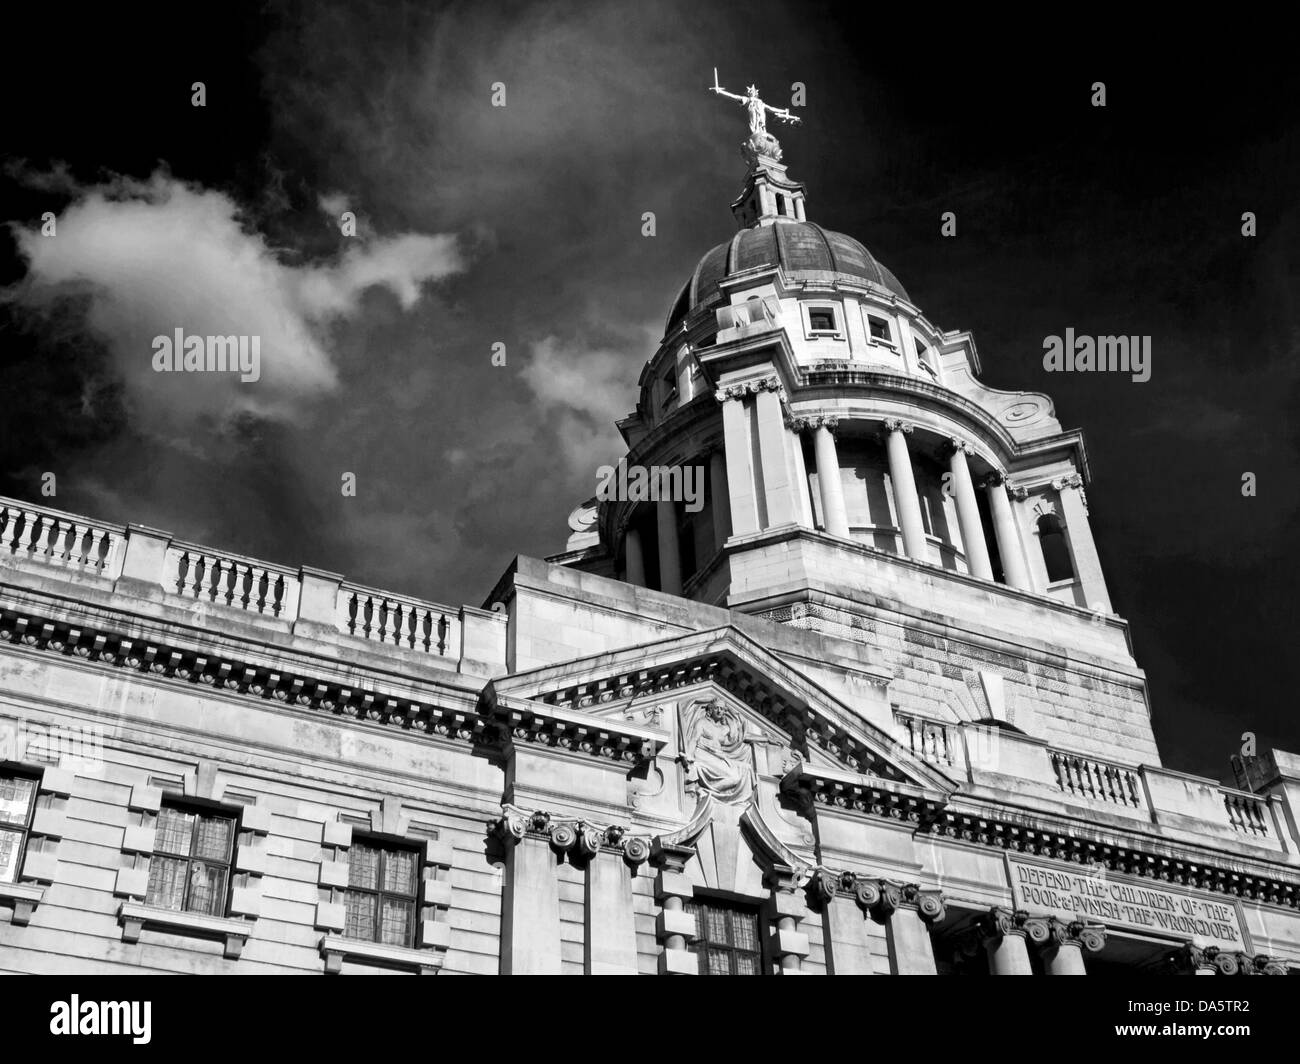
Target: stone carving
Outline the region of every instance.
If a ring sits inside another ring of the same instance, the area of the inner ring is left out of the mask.
[[[899,909],[914,909],[924,922],[932,924],[942,921],[947,912],[941,891],[924,889],[917,884],[901,884],[885,879],[871,878],[849,871],[838,872],[822,868],[817,870],[810,883],[813,898],[822,906],[838,896],[851,898],[877,922],[884,923]]]
[[[1093,953],[1097,952],[1104,946],[1106,930],[1104,926],[1089,924],[1078,920],[1069,922],[1053,917],[1048,917],[1048,931],[1052,946],[1058,947],[1077,943],[1083,951]]]
[[[602,826],[577,818],[569,818],[541,810],[530,812],[520,807],[507,804],[502,806],[502,816],[487,823],[488,836],[497,842],[512,845],[530,835],[546,839],[557,854],[571,854],[583,859],[589,859],[603,850],[619,853],[627,864],[634,867],[650,857],[651,840],[647,837],[629,835],[626,828],[615,825]]]
[[[951,437],[948,442],[949,446],[953,452],[961,452],[967,455],[973,455],[973,447],[968,443],[955,437]]]
[[[793,417],[788,421],[788,425],[794,432],[800,432],[808,430],[813,430],[824,427],[833,432],[837,429],[840,419],[837,415],[807,415]]]
[[[748,395],[756,394],[763,391],[771,391],[777,393],[778,397],[784,401],[785,393],[779,379],[775,375],[728,385],[718,388],[715,392],[715,399],[720,403],[730,400],[742,399]]]
[[[736,710],[717,699],[697,701],[679,709],[679,760],[685,767],[688,792],[707,794],[719,802],[730,805],[749,805],[757,783],[752,750],[753,744],[772,741],[751,731],[747,722]]]
[[[884,419],[884,426],[888,432],[900,431],[906,434],[912,434],[914,426],[899,419],[894,418]]]
[[[1051,483],[1053,489],[1059,492],[1066,488],[1082,489],[1083,481],[1081,475],[1077,473],[1071,473],[1071,474],[1053,479]]]

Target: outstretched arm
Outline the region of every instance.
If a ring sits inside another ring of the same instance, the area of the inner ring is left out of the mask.
[[[799,123],[802,119],[791,114],[787,109],[783,108],[779,109],[764,103],[765,108],[777,117],[787,122],[794,123]]]
[[[709,88],[717,94],[742,102],[747,98],[740,95],[731,93],[718,86],[713,86]]]

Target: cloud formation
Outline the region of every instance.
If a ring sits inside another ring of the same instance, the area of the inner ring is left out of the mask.
[[[357,314],[363,293],[372,288],[388,289],[406,311],[419,300],[423,287],[465,268],[453,236],[413,234],[350,240],[345,251],[332,262],[294,265],[249,225],[238,204],[225,193],[189,184],[158,170],[147,180],[117,177],[100,184],[76,188],[72,202],[57,216],[55,235],[43,236],[40,227],[11,226],[28,271],[24,280],[3,293],[6,300],[48,314],[52,308],[76,306],[89,333],[107,349],[125,386],[125,399],[138,429],[173,437],[202,419],[219,424],[242,414],[293,421],[305,403],[336,388],[338,378],[330,346],[331,326]],[[171,334],[179,327],[188,335],[261,336],[262,374],[257,384],[242,384],[235,375],[157,374],[151,368],[152,337]]]

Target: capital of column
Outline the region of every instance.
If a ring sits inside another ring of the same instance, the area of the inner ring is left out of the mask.
[[[747,396],[766,391],[775,392],[780,399],[785,400],[784,390],[778,377],[772,374],[771,376],[735,383],[718,388],[715,392],[715,399],[720,403],[732,400],[740,400]]]
[[[862,876],[850,871],[835,871],[827,869],[818,869],[812,877],[809,886],[814,897],[819,905],[824,905],[838,897],[850,898],[865,912],[869,913],[878,906],[882,899],[881,881]]]
[[[1053,479],[1050,485],[1058,492],[1067,488],[1081,489],[1083,485],[1083,480],[1081,475],[1077,473],[1073,473]]]
[[[1050,932],[1047,917],[1033,917],[1025,910],[1011,910],[997,905],[980,918],[979,927],[981,935],[985,941],[995,941],[1010,936],[1023,937],[1036,944],[1040,945],[1048,940]]]
[[[873,919],[883,924],[901,909],[913,910],[927,926],[942,921],[946,911],[941,891],[924,889],[917,884],[900,884],[883,879],[874,881],[874,900],[865,905]],[[862,892],[859,885],[859,898],[872,896],[871,890]]]
[[[973,447],[968,443],[955,437],[950,437],[948,441],[948,445],[952,453],[961,452],[969,456],[973,454]]]
[[[789,418],[786,425],[796,432],[825,428],[833,432],[837,429],[840,419],[838,415],[802,415]]]
[[[1018,501],[1024,501],[1028,496],[1029,492],[1027,488],[1011,481],[1008,479],[1006,483],[1008,492],[1012,497]]]
[[[976,486],[982,488],[987,488],[1003,486],[1008,480],[1006,473],[1003,471],[995,469],[985,474],[977,480]]]
[[[886,418],[883,423],[888,432],[902,431],[905,434],[912,434],[914,425],[895,418]]]
[[[1172,968],[1183,974],[1194,974],[1199,970],[1208,969],[1212,967],[1210,958],[1206,956],[1205,950],[1190,943],[1185,943],[1169,956],[1168,961]]]
[[[1048,943],[1053,949],[1068,945],[1076,945],[1086,952],[1093,953],[1100,951],[1105,944],[1106,930],[1103,925],[1089,924],[1083,921],[1065,921],[1055,917],[1049,917],[1047,921],[1049,938]]]
[[[559,816],[542,810],[529,811],[523,808],[505,804],[500,817],[487,823],[489,837],[499,843],[514,845],[529,836],[547,841],[555,852],[560,855],[571,852],[576,856],[589,859],[603,850],[617,853],[633,868],[650,858],[651,843],[648,837],[630,835],[625,828],[615,825],[598,825],[582,819]]]

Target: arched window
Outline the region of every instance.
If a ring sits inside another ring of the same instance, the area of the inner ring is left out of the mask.
[[[1042,552],[1049,582],[1053,582],[1074,579],[1074,573],[1064,529],[1058,517],[1054,514],[1049,513],[1039,516],[1037,523],[1037,528]]]

